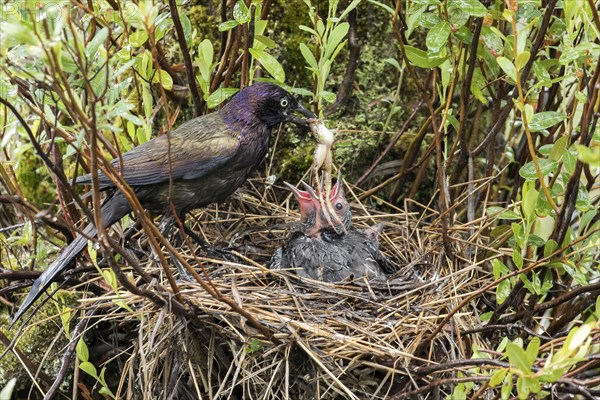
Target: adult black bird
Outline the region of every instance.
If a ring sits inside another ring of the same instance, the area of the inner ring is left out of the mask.
[[[133,190],[143,207],[149,210],[161,212],[172,221],[171,208],[181,217],[190,210],[223,201],[238,188],[265,158],[272,129],[285,122],[306,126],[306,120],[292,113],[297,112],[307,118],[317,118],[314,114],[299,103],[295,97],[280,87],[269,83],[256,83],[241,90],[219,111],[187,121],[170,133],[170,137],[163,135],[138,146],[111,163]],[[98,232],[91,222],[83,230],[83,234],[76,237],[46,271],[36,280],[13,320],[13,325],[51,283],[87,245],[87,237],[93,237]],[[100,188],[112,191],[102,205],[103,226],[108,227],[133,210],[124,195],[105,174],[99,173]],[[91,184],[91,175],[87,174],[76,179],[79,184]]]
[[[385,275],[394,271],[392,263],[379,251],[378,228],[358,229],[353,226],[351,211],[343,190],[341,176],[330,192],[330,201],[337,218],[327,218],[320,202],[314,190],[304,182],[305,191],[301,191],[288,184],[300,206],[301,218],[299,228],[291,234],[283,248],[277,250],[272,258],[271,269],[294,269],[298,275],[327,282],[339,282],[351,277],[357,278],[366,276],[370,279],[384,279]]]

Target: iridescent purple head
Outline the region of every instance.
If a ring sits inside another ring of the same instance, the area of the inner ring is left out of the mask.
[[[316,118],[315,114],[306,108],[291,94],[284,89],[274,84],[265,82],[258,82],[239,91],[227,104],[222,111],[227,117],[248,123],[253,123],[257,120],[269,128],[273,128],[284,122],[289,122],[303,126],[307,126],[306,120],[293,114],[296,112],[307,118]]]

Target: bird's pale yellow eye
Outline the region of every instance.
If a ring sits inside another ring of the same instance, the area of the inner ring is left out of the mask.
[[[284,99],[281,99],[280,104],[283,108],[286,108],[288,106],[289,102],[286,98],[282,98]]]

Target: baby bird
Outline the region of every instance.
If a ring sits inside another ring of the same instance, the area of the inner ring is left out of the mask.
[[[350,207],[345,197],[340,176],[329,194],[330,200],[337,217],[329,222],[316,193],[309,185],[303,183],[305,192],[287,184],[300,206],[301,218],[299,228],[291,234],[284,246],[276,251],[272,259],[271,269],[293,269],[300,276],[328,282],[338,282],[352,277],[356,278],[365,277],[372,279],[384,279],[386,274],[394,271],[393,264],[379,251],[379,228],[371,228],[364,230],[355,228],[352,223]],[[341,223],[343,227],[334,226]]]

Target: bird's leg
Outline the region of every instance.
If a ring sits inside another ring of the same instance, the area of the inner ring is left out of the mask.
[[[208,251],[211,246],[210,245],[210,244],[200,237],[200,235],[195,232],[190,228],[186,225],[184,223],[183,228],[185,233],[195,242],[199,245],[206,251]]]
[[[164,237],[171,242],[170,236],[172,232],[172,229],[175,224],[175,217],[169,213],[164,216],[159,226],[159,230]],[[191,282],[196,280],[191,276],[183,265],[179,262],[178,258],[171,254],[171,259],[176,268],[179,273],[179,279]],[[185,230],[185,214],[182,212],[179,218]]]
[[[220,259],[231,261],[238,261],[237,257],[232,254],[227,248],[218,248],[210,244],[203,239],[195,232],[190,228],[184,225],[184,230],[186,234],[192,238],[195,242],[201,246],[208,256]]]

